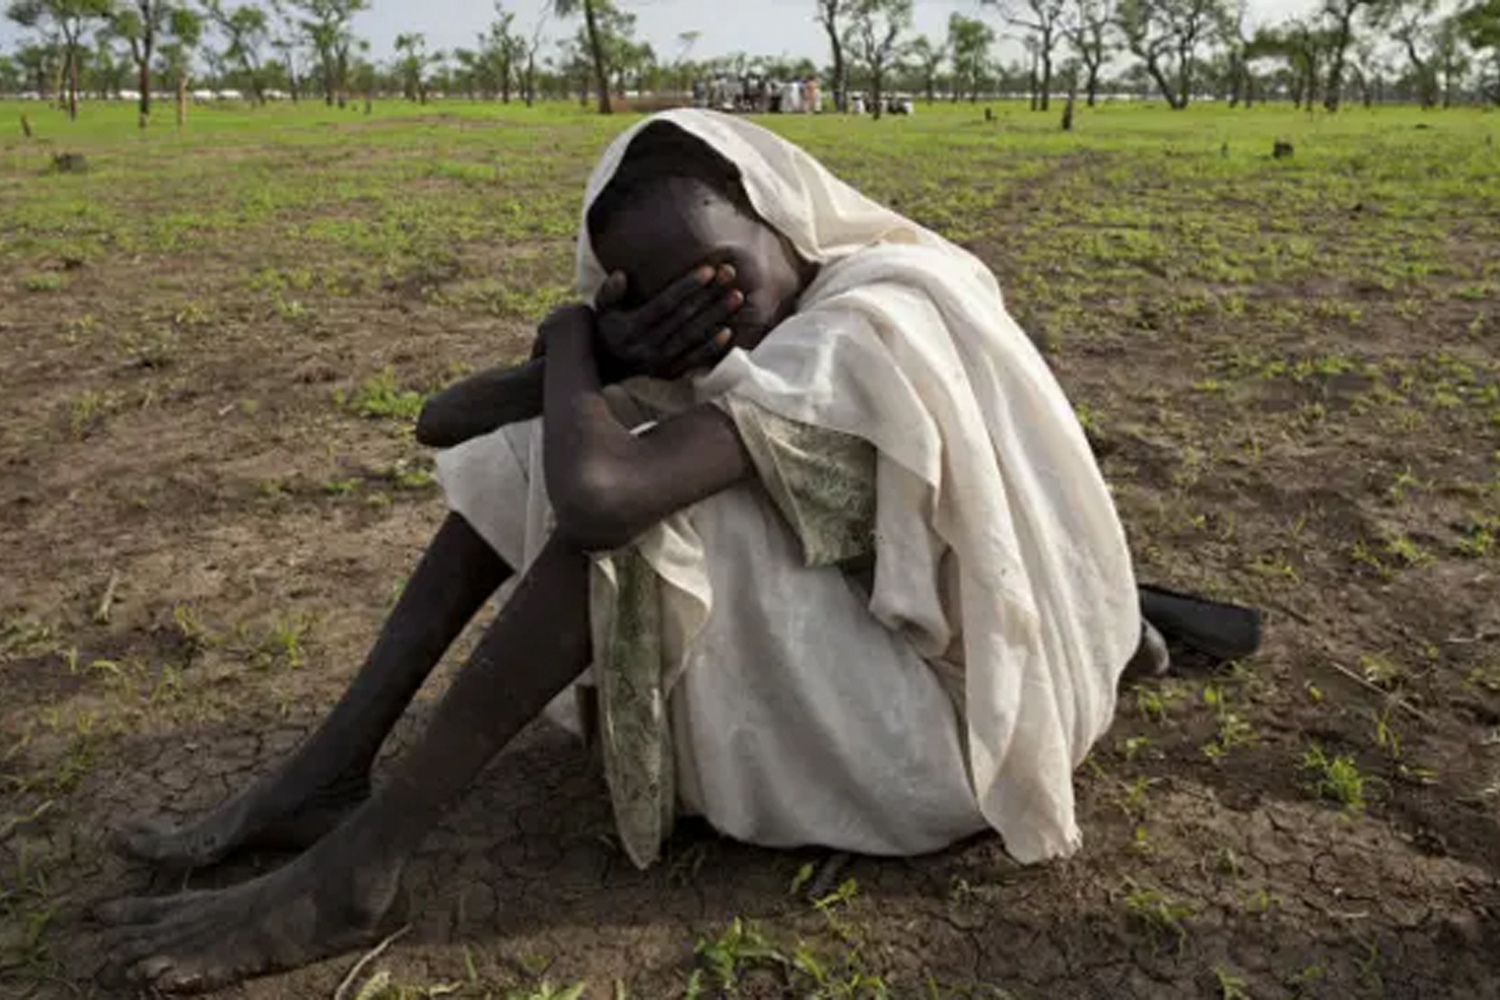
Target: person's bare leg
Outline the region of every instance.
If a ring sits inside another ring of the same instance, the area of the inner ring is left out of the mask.
[[[117,833],[116,846],[128,856],[161,864],[195,866],[211,864],[237,849],[258,847],[301,848],[312,844],[369,795],[371,763],[389,732],[427,676],[472,617],[512,571],[465,521],[451,513],[419,562],[358,676],[321,726],[282,765],[200,819],[180,827],[155,819],[132,822]]]
[[[378,936],[383,919],[392,908],[406,860],[446,806],[464,792],[487,763],[587,666],[590,650],[587,600],[589,563],[583,551],[554,537],[524,577],[439,705],[429,728],[384,784],[345,821],[292,863],[260,879],[221,891],[188,893],[164,898],[123,900],[101,907],[97,916],[114,926],[100,948],[132,982],[165,991],[208,990],[245,977],[293,967],[365,944]]]

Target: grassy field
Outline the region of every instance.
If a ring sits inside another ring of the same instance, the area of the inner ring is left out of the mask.
[[[581,751],[551,729],[528,732],[426,845],[409,876],[412,931],[368,968],[371,996],[546,997],[686,997],[1479,997],[1500,995],[1500,218],[1500,116],[1476,112],[1110,109],[1080,112],[1074,134],[1018,108],[957,106],[896,120],[770,119],[860,188],[971,248],[998,272],[1013,312],[1046,346],[1114,485],[1143,579],[1256,604],[1269,612],[1264,653],[1217,675],[1190,670],[1125,691],[1115,727],[1078,775],[1086,848],[1075,860],[1031,870],[1009,864],[993,837],[914,862],[859,861],[817,907],[795,891],[813,854],[757,851],[684,827],[658,869],[638,874],[614,845],[601,779]],[[443,508],[411,423],[423,395],[463,372],[519,356],[537,319],[568,294],[578,199],[593,157],[623,121],[538,109],[441,104],[427,108],[194,110],[187,131],[137,133],[130,108],[87,106],[76,125],[38,106],[0,105],[0,846],[0,996],[96,996],[87,905],[120,894],[177,887],[107,854],[104,834],[127,815],[202,810],[291,748],[343,689]],[[231,991],[244,998],[330,997],[353,956]],[[255,857],[190,881],[218,885],[275,863]],[[434,703],[429,691],[393,741],[397,753]],[[61,152],[84,154],[87,173],[49,171]],[[1292,159],[1269,157],[1275,139],[1294,143]],[[26,142],[15,122],[25,110],[38,136]]]

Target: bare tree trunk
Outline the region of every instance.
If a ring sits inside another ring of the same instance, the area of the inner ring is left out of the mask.
[[[835,110],[843,114],[847,109],[847,71],[841,42],[832,28],[827,28],[831,46]]]
[[[76,120],[77,112],[79,81],[78,52],[77,43],[72,43],[68,57],[68,76],[69,80],[68,91],[68,109],[70,120]]]
[[[1324,103],[1325,109],[1329,111],[1337,111],[1340,103],[1346,52],[1352,32],[1352,11],[1343,15],[1336,44],[1333,50],[1332,61]]]
[[[180,129],[185,126],[187,114],[187,75],[185,70],[179,70],[176,79],[176,126]]]
[[[1172,87],[1165,77],[1156,59],[1150,58],[1145,60],[1144,64],[1147,71],[1168,103],[1169,107],[1176,109],[1177,105],[1175,96]]]
[[[600,114],[612,114],[612,108],[601,40],[599,35],[595,10],[592,0],[584,0],[583,4],[585,16],[586,31],[594,65],[595,80],[599,97],[598,109]]]
[[[1050,49],[1044,48],[1041,54],[1041,60],[1042,72],[1040,88],[1040,111],[1045,112],[1050,109],[1050,94],[1052,83],[1052,73],[1053,69]]]
[[[1091,108],[1096,107],[1099,81],[1099,75],[1100,67],[1099,63],[1087,63],[1087,70],[1088,74],[1086,84],[1086,105]]]
[[[151,108],[150,77],[151,47],[150,42],[146,40],[138,64],[139,110],[139,127],[144,129],[148,125]]]

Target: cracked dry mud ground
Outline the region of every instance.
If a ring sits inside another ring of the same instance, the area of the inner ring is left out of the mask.
[[[685,824],[657,869],[637,873],[614,846],[600,775],[583,750],[544,725],[529,730],[428,840],[407,879],[413,929],[377,963],[403,985],[457,984],[463,997],[587,980],[593,996],[680,997],[700,942],[743,917],[787,949],[800,937],[833,965],[882,977],[895,996],[1136,997],[1482,997],[1499,995],[1500,557],[1482,539],[1500,532],[1496,300],[1470,294],[1500,282],[1500,203],[1491,189],[1446,187],[1481,119],[1445,119],[1414,148],[1404,118],[1299,138],[1295,169],[1247,155],[1223,166],[1210,118],[1169,142],[1132,118],[1086,117],[1070,146],[1019,119],[997,140],[956,112],[902,122],[895,145],[807,122],[784,126],[855,182],[968,244],[999,272],[1014,310],[1040,336],[1101,450],[1145,579],[1261,605],[1269,611],[1265,651],[1230,672],[1195,672],[1124,691],[1117,724],[1077,776],[1085,849],[1066,863],[1021,870],[989,836],[913,861],[858,860],[848,872],[858,891],[823,914],[788,892],[808,853],[751,850]],[[461,363],[483,365],[525,349],[529,295],[565,282],[572,203],[606,127],[561,116],[499,124],[444,118],[351,125],[287,130],[274,148],[252,134],[135,161],[108,137],[79,145],[98,166],[91,178],[63,180],[109,207],[109,217],[21,211],[41,189],[23,149],[7,147],[0,197],[18,240],[0,287],[0,991],[4,997],[99,996],[86,906],[106,897],[178,887],[104,851],[106,830],[129,815],[201,811],[266,767],[308,731],[347,681],[443,509],[402,420],[352,412],[380,390],[437,386]],[[170,240],[145,222],[180,167],[210,179],[203,210],[239,203],[240,221],[196,222]],[[243,998],[327,998],[352,964],[353,955],[225,991]],[[256,215],[235,164],[293,180],[304,198]],[[1363,808],[1345,807],[1304,763],[1314,744],[1362,780]],[[396,200],[425,210],[400,218],[407,241],[373,264],[350,232],[400,214]],[[487,164],[495,148],[530,151],[526,173],[486,183],[444,164]],[[240,879],[278,861],[259,856],[187,880],[205,886]],[[442,668],[387,751],[397,754],[431,711]],[[1350,163],[1396,152],[1394,176],[1361,179]],[[739,996],[786,995],[776,975],[751,972]],[[516,233],[517,200],[551,221]],[[61,240],[93,246],[77,265]],[[27,276],[64,274],[60,291]]]

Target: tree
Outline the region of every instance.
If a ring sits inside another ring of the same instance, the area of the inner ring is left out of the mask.
[[[598,95],[598,109],[600,114],[611,114],[613,109],[610,98],[609,79],[609,69],[605,53],[605,47],[600,25],[600,16],[606,9],[613,10],[608,0],[552,0],[551,7],[553,13],[561,19],[570,19],[581,11],[583,15],[585,35],[594,75],[594,82]]]
[[[1267,54],[1280,56],[1286,60],[1291,79],[1290,88],[1294,106],[1311,109],[1317,99],[1323,62],[1333,46],[1333,38],[1327,29],[1303,19],[1292,19],[1279,28],[1267,30],[1257,35],[1258,48]]]
[[[18,93],[25,89],[28,74],[19,57],[0,56],[0,94],[13,95]]]
[[[546,20],[546,12],[544,8],[530,38],[522,43],[522,56],[524,67],[522,74],[521,83],[524,100],[528,108],[533,105],[536,95],[536,56],[542,42],[542,35]]]
[[[427,71],[432,66],[442,61],[444,57],[441,51],[430,53],[426,50],[425,36],[421,33],[404,33],[397,35],[394,41],[394,48],[398,54],[397,71],[402,83],[403,93],[406,99],[424,105],[427,101],[428,90],[426,80]]]
[[[175,83],[177,124],[180,129],[185,124],[187,101],[187,86],[191,73],[192,55],[202,38],[202,21],[195,11],[182,7],[172,8],[167,23],[170,39],[160,46],[160,52],[165,72]]]
[[[1008,24],[1026,30],[1030,42],[1028,49],[1040,70],[1036,83],[1031,89],[1033,110],[1049,111],[1053,74],[1053,55],[1063,34],[1063,21],[1067,0],[981,0],[981,5],[998,7]]]
[[[292,5],[304,15],[298,24],[316,54],[326,104],[331,106],[336,102],[343,108],[346,98],[350,56],[364,47],[356,44],[351,23],[354,15],[369,9],[371,0],[291,0]]]
[[[1324,107],[1330,111],[1338,110],[1341,99],[1348,51],[1355,38],[1355,24],[1358,19],[1367,22],[1373,27],[1381,27],[1395,11],[1395,0],[1323,0],[1320,15],[1329,30],[1329,70],[1324,95]]]
[[[849,45],[855,52],[857,58],[870,75],[874,118],[879,119],[883,109],[883,87],[885,76],[901,53],[900,35],[911,26],[913,0],[852,0]]]
[[[1081,62],[1085,76],[1086,103],[1090,108],[1096,105],[1102,69],[1114,49],[1115,11],[1114,0],[1071,0],[1071,5],[1064,23],[1064,35]]]
[[[1454,24],[1457,33],[1479,55],[1487,54],[1492,64],[1491,71],[1494,75],[1488,83],[1488,96],[1493,103],[1500,105],[1500,0],[1478,0],[1456,16]]]
[[[966,93],[971,101],[976,101],[987,67],[990,49],[996,39],[994,29],[985,22],[955,13],[949,19],[949,46],[954,78],[954,100]]]
[[[62,39],[63,47],[62,71],[66,79],[67,89],[67,105],[70,119],[76,120],[80,63],[83,37],[91,22],[105,20],[111,12],[111,0],[14,0],[7,10],[8,18],[25,28],[39,28]]]
[[[102,95],[118,97],[128,83],[131,68],[128,57],[122,57],[115,47],[116,37],[106,30],[96,34],[94,51],[89,59],[89,79],[93,90]]]
[[[264,62],[262,54],[271,37],[271,20],[261,6],[246,5],[226,10],[220,0],[202,0],[205,15],[225,39],[224,58],[238,64],[244,80],[257,104],[264,105],[266,87]]]
[[[498,94],[507,104],[510,100],[513,82],[519,74],[518,67],[527,57],[528,48],[527,41],[513,31],[515,14],[504,9],[504,4],[497,1],[495,5],[496,20],[492,22],[488,31],[480,36],[475,72],[483,92],[490,98]]]
[[[1142,61],[1143,67],[1172,109],[1184,109],[1191,101],[1198,48],[1221,17],[1220,0],[1120,0],[1117,22],[1129,50]]]
[[[948,46],[946,42],[936,43],[924,36],[915,40],[909,47],[909,53],[916,61],[920,73],[921,85],[925,95],[926,102],[930,104],[934,102],[937,82],[943,63],[948,59]]]
[[[1255,55],[1253,50],[1254,36],[1247,30],[1248,0],[1234,0],[1233,6],[1225,5],[1219,11],[1215,32],[1224,49],[1224,67],[1230,107],[1237,107],[1242,101],[1247,109],[1255,103],[1254,80],[1250,65]]]
[[[31,44],[23,46],[16,50],[15,61],[26,82],[25,86],[35,91],[38,95],[48,93],[50,81],[58,76],[60,63],[54,48],[47,45]]]
[[[157,45],[168,30],[170,19],[177,6],[171,0],[132,0],[111,12],[111,26],[115,34],[126,41],[138,72],[139,110],[139,126],[144,129],[148,124],[151,108],[151,68]]]
[[[844,41],[846,34],[846,21],[856,0],[817,0],[817,21],[823,28],[829,39],[832,61],[832,91],[836,110],[840,112],[847,110],[847,92],[848,88],[847,69],[844,52]]]

